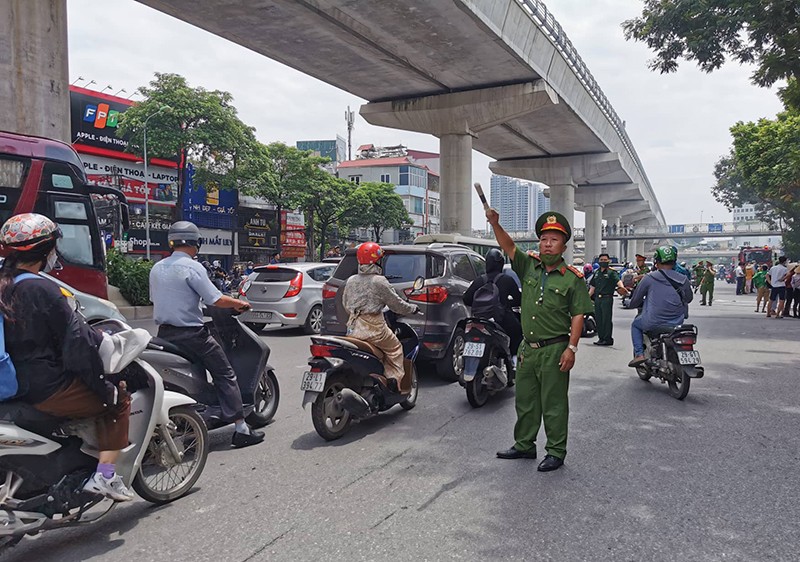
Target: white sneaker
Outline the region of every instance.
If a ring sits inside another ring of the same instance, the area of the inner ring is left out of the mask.
[[[89,492],[105,496],[107,498],[120,502],[130,501],[135,498],[134,494],[125,485],[121,477],[117,473],[110,479],[105,478],[101,473],[97,472],[84,484],[83,490]]]

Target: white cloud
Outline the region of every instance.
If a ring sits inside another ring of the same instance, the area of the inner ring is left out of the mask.
[[[711,75],[702,74],[692,63],[682,63],[679,73],[663,76],[649,71],[645,64],[652,55],[644,45],[624,41],[620,22],[637,15],[643,5],[637,0],[560,0],[547,3],[580,53],[625,124],[649,176],[668,223],[699,221],[700,210],[717,220],[730,219],[729,213],[710,196],[714,162],[730,149],[729,127],[738,121],[772,116],[781,108],[774,91],[751,86],[748,77],[752,69],[731,64]],[[232,92],[242,120],[257,128],[257,137],[264,142],[279,140],[292,144],[297,140],[345,136],[344,109],[349,105],[356,111],[363,100],[218,37],[130,0],[69,0],[70,76],[96,80],[100,90],[108,83],[131,92],[150,81],[154,72],[174,72],[184,75],[191,84]],[[353,143],[404,144],[418,149],[438,151],[438,139],[428,135],[373,127],[357,116]],[[474,180],[489,185],[488,157],[475,153],[473,168]],[[481,205],[473,199],[473,223],[477,227],[483,224]]]

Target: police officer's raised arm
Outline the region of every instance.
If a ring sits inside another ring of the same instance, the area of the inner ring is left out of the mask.
[[[497,241],[501,248],[509,257],[513,261],[516,250],[516,245],[514,241],[502,227],[499,223],[500,218],[498,213],[495,209],[491,208],[486,210],[486,216],[487,220],[492,227]]]

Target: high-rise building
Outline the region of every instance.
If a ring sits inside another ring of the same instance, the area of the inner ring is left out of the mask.
[[[733,223],[742,222],[753,221],[758,220],[754,204],[745,204],[739,207],[735,207],[733,210]]]
[[[536,220],[540,214],[550,210],[550,200],[544,196],[544,184],[499,175],[491,175],[491,205],[500,213],[500,222],[504,229],[510,232],[526,232],[534,230]]]
[[[330,159],[330,163],[324,166],[329,173],[335,174],[339,164],[345,161],[347,148],[345,139],[338,135],[335,140],[320,140],[296,141],[296,147],[300,150],[311,150],[315,156],[326,157]]]

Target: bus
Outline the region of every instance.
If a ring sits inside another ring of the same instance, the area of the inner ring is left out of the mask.
[[[759,247],[754,248],[742,246],[739,251],[738,258],[738,263],[747,263],[754,262],[757,266],[766,265],[771,267],[773,263],[772,256],[772,251],[769,246]]]
[[[101,233],[92,197],[116,197],[127,229],[127,200],[119,190],[109,187],[90,185],[87,180],[82,163],[74,149],[68,144],[49,139],[0,131],[0,225],[13,215],[28,212],[40,213],[50,218],[59,225],[63,235],[57,246],[61,268],[50,273],[65,283],[87,293],[103,298],[108,296],[104,240]]]
[[[414,241],[414,244],[426,245],[433,243],[458,244],[467,247],[485,257],[489,250],[494,249],[501,249],[495,239],[470,237],[458,234],[452,234],[438,233],[436,234],[425,234],[417,236]]]

